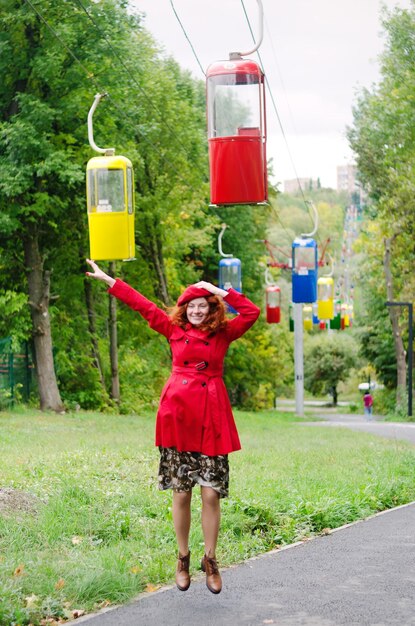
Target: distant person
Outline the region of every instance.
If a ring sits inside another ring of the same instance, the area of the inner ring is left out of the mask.
[[[364,414],[370,417],[372,414],[373,401],[373,397],[370,392],[370,390],[366,391],[363,397],[364,410]]]
[[[216,559],[216,548],[220,524],[220,499],[228,496],[229,471],[228,453],[241,449],[240,442],[223,378],[223,361],[230,343],[243,335],[256,322],[261,310],[246,297],[233,289],[226,291],[203,280],[186,288],[169,315],[127,284],[106,274],[92,260],[86,260],[93,270],[86,275],[108,284],[108,292],[142,315],[153,329],[166,337],[170,345],[172,356],[172,372],[162,392],[156,422],[156,444],[160,449],[159,490],[173,489],[172,513],[179,552],[176,573],[176,584],[179,590],[186,591],[190,585],[189,566],[190,562],[189,539],[192,490],[198,483],[201,487],[202,511],[201,519],[205,550],[201,565],[206,574],[206,585],[213,594],[221,593],[222,583]],[[226,319],[224,300],[240,314],[232,319]]]

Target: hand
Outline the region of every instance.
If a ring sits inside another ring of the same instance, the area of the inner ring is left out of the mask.
[[[218,295],[224,297],[229,294],[228,293],[228,292],[206,281],[200,281],[194,285],[196,287],[205,289],[214,295]]]
[[[102,270],[99,267],[95,262],[87,258],[86,261],[91,267],[95,271],[91,272],[86,271],[86,276],[100,280],[108,284],[110,288],[115,284],[115,279],[108,275]]]

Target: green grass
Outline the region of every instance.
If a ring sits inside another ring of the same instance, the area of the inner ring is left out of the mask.
[[[60,416],[23,410],[0,414],[0,487],[12,487],[32,494],[45,501],[37,515],[0,516],[0,625],[39,624],[44,617],[70,618],[74,609],[94,610],[107,603],[122,603],[147,587],[173,581],[175,567],[176,547],[171,514],[171,493],[157,491],[158,450],[153,447],[154,416],[126,416],[80,413]],[[258,414],[235,412],[244,450],[231,455],[231,496],[222,502],[222,525],[218,557],[222,566],[234,563],[264,551],[311,536],[393,506],[415,500],[415,448],[403,442],[390,441],[346,430],[301,426],[293,415],[270,411]],[[200,526],[200,494],[194,490],[191,541],[194,570],[203,552],[203,541]]]

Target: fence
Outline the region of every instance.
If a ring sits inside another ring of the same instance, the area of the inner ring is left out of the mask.
[[[17,398],[27,402],[33,387],[34,371],[34,365],[31,350],[28,342],[23,342],[17,351],[13,351],[12,339],[8,337],[0,340],[0,409],[12,406]]]

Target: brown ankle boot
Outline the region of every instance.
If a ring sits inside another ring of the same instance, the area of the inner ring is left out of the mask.
[[[190,558],[190,552],[185,556],[181,556],[180,551],[179,553],[176,571],[176,584],[179,590],[186,591],[189,587],[191,581],[189,572]]]
[[[221,592],[222,588],[222,582],[218,567],[216,560],[205,555],[202,559],[201,565],[202,571],[206,572],[206,584],[208,588],[212,593],[217,594]]]

